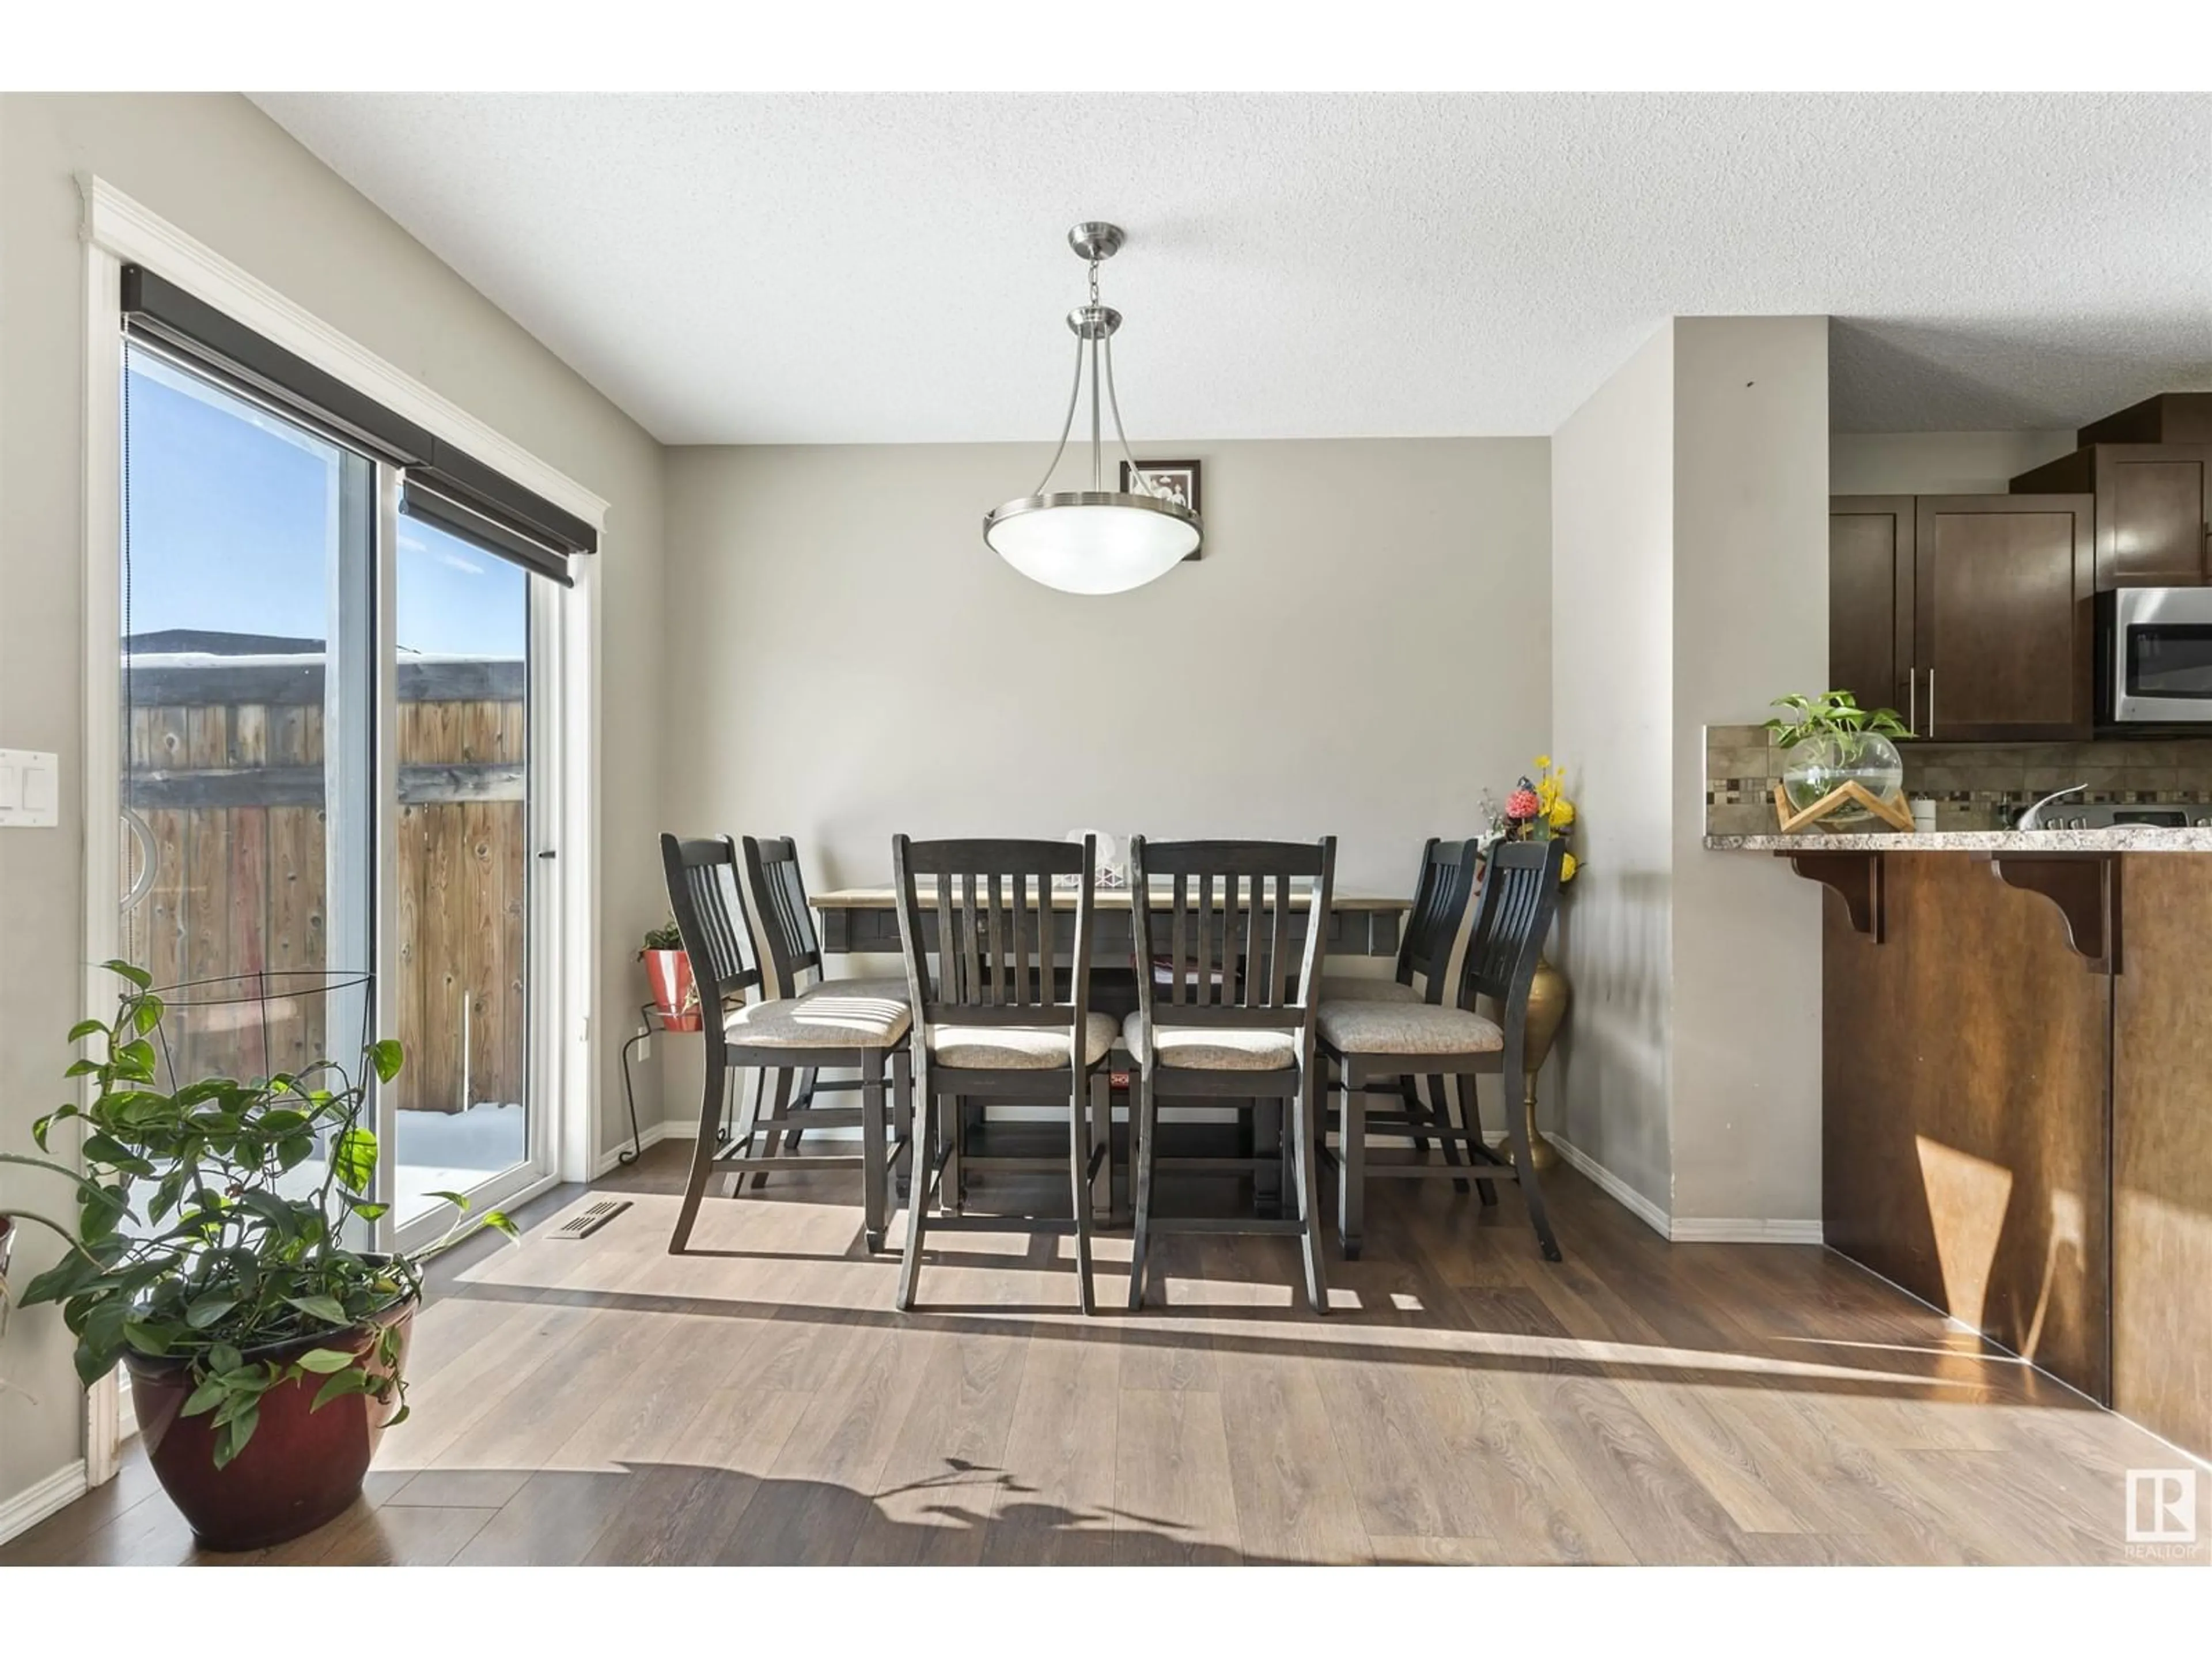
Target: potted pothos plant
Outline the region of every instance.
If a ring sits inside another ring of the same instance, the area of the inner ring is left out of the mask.
[[[1915,734],[1892,708],[1863,708],[1850,690],[1833,690],[1813,696],[1796,693],[1772,700],[1771,705],[1786,712],[1764,722],[1776,746],[1784,751],[1783,789],[1793,811],[1803,812],[1848,783],[1856,782],[1878,801],[1895,805],[1902,797],[1903,764],[1893,738],[1910,738]],[[1861,829],[1875,819],[1874,811],[1853,799],[1841,803],[1817,826],[1825,831]]]
[[[700,1002],[688,958],[682,944],[680,933],[672,918],[664,926],[647,930],[639,958],[644,963],[663,1024],[669,1030],[694,1031],[701,1029]]]
[[[58,1304],[76,1340],[75,1368],[87,1387],[124,1364],[153,1469],[203,1545],[214,1549],[252,1549],[296,1536],[336,1516],[357,1496],[381,1431],[406,1416],[404,1356],[428,1259],[482,1226],[513,1235],[513,1222],[496,1210],[472,1217],[462,1194],[433,1194],[456,1211],[454,1224],[427,1250],[386,1255],[364,1249],[371,1225],[387,1208],[372,1197],[380,1156],[376,1135],[363,1123],[371,1076],[389,1085],[404,1062],[398,1042],[371,1042],[354,1071],[330,1060],[263,1079],[204,1078],[164,1091],[152,1042],[165,1009],[143,969],[109,962],[125,983],[113,1021],[82,1020],[69,1036],[96,1049],[69,1067],[68,1076],[91,1079],[88,1105],[65,1104],[33,1126],[41,1154],[58,1124],[82,1119],[82,1175],[51,1158],[0,1153],[0,1160],[40,1169],[72,1185],[77,1200],[73,1225],[18,1207],[10,1215],[58,1233],[68,1246],[60,1261],[21,1287],[21,1304]]]

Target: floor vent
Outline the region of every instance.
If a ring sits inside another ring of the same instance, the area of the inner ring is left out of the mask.
[[[631,1206],[631,1200],[610,1199],[594,1202],[550,1233],[549,1237],[558,1240],[580,1240],[589,1236]]]

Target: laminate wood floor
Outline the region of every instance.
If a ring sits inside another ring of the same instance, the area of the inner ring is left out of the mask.
[[[0,1550],[0,1565],[261,1560],[271,1563],[2120,1563],[2125,1469],[2181,1464],[2179,1454],[1819,1248],[1669,1244],[1570,1171],[1548,1182],[1566,1261],[1545,1264],[1509,1188],[1493,1211],[1438,1182],[1376,1182],[1364,1261],[1330,1265],[1337,1312],[1307,1314],[1286,1241],[1180,1237],[1163,1249],[1167,1306],[1084,1320],[1073,1310],[1067,1240],[949,1235],[924,1272],[915,1314],[891,1310],[896,1255],[866,1255],[849,1179],[789,1175],[736,1200],[711,1199],[687,1257],[665,1253],[686,1148],[670,1144],[600,1187],[632,1195],[634,1206],[585,1243],[547,1239],[579,1190],[540,1202],[526,1239],[447,1266],[416,1329],[410,1420],[387,1436],[362,1500],[329,1527],[253,1558],[202,1554],[134,1449],[119,1478]],[[1124,1295],[1127,1235],[1100,1244],[1101,1306]]]

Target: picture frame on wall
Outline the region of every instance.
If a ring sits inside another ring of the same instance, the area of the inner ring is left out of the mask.
[[[1135,471],[1140,473],[1152,493],[1173,499],[1202,517],[1201,494],[1201,462],[1195,459],[1142,459],[1135,463]],[[1125,493],[1135,493],[1137,489],[1130,461],[1125,460],[1120,464],[1120,489]],[[1197,561],[1204,556],[1202,546],[1186,556],[1185,562]]]

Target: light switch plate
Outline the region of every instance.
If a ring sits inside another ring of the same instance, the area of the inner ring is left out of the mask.
[[[54,827],[58,823],[58,756],[52,753],[0,749],[0,827]]]

